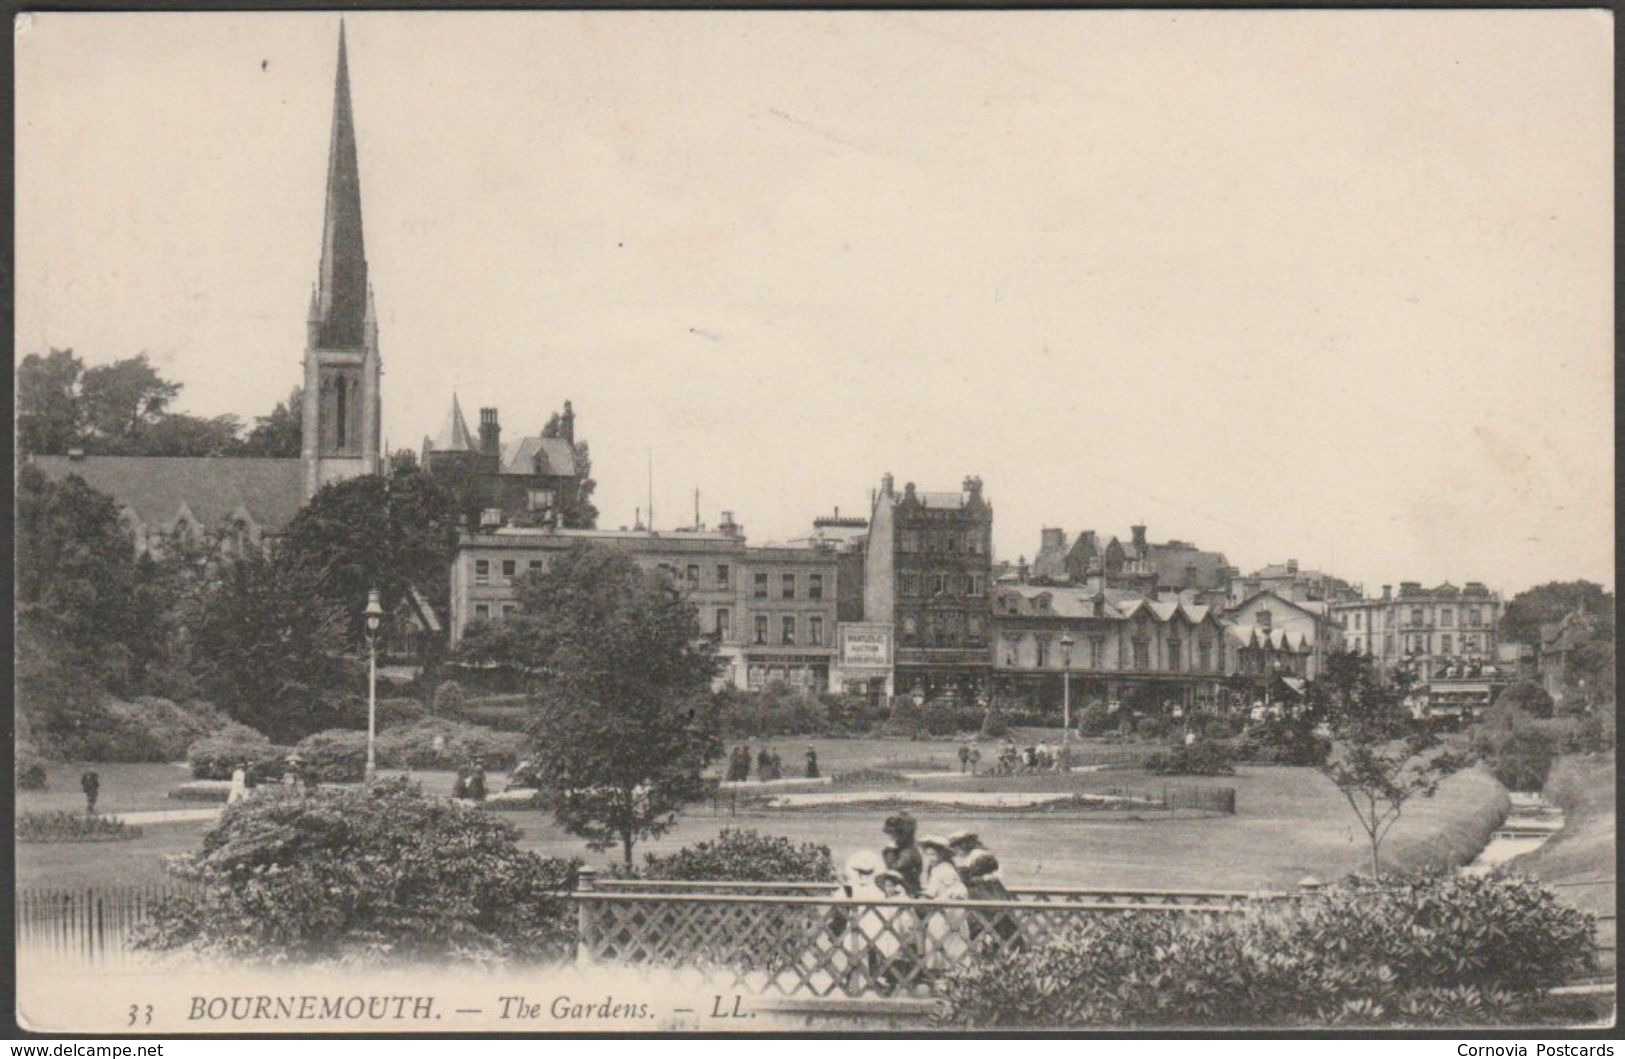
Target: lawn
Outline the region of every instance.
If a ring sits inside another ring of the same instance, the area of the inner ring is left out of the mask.
[[[1363,837],[1341,795],[1319,774],[1306,768],[1242,768],[1234,778],[1180,778],[1169,782],[1231,786],[1238,791],[1235,817],[1178,818],[1156,813],[1041,816],[993,814],[922,813],[922,833],[975,828],[1000,857],[1008,881],[1020,885],[1221,888],[1287,888],[1309,873],[1328,880],[1362,868],[1367,856]],[[195,848],[201,824],[145,825],[143,838],[118,844],[18,846],[17,884],[66,886],[157,881],[162,876],[161,855]],[[1474,770],[1449,779],[1435,798],[1410,805],[1383,850],[1402,862],[1435,855],[1472,857],[1474,836],[1493,827],[1505,810],[1505,792],[1485,772]],[[726,803],[686,811],[669,834],[638,846],[638,853],[670,851],[716,835],[722,828],[746,828],[829,845],[838,863],[859,849],[882,846],[881,813],[731,812]],[[957,771],[957,742],[855,739],[814,741],[824,773],[868,767],[914,772],[933,764]],[[924,781],[924,786],[964,789],[1031,789],[1056,783],[1064,789],[1158,788],[1163,780],[1132,770],[1053,777]],[[175,766],[108,766],[102,769],[104,800],[118,783],[128,784],[127,803],[107,808],[175,808],[159,791],[166,768],[173,784],[186,776]],[[546,812],[502,813],[522,831],[522,845],[550,855],[579,856],[603,865],[614,855],[589,853],[581,840],[561,831]],[[773,742],[792,776],[809,740]],[[449,793],[453,778],[449,773],[413,773],[430,790]],[[77,769],[52,774],[52,785],[77,796]],[[500,790],[504,778],[493,775],[492,790]],[[986,765],[991,744],[983,744]],[[34,798],[60,796],[55,790]],[[83,806],[69,798],[64,807]]]
[[[1564,809],[1564,828],[1542,847],[1511,862],[1508,869],[1532,875],[1556,886],[1565,900],[1588,912],[1610,914],[1614,911],[1617,868],[1616,829],[1616,764],[1611,754],[1567,755],[1556,762],[1546,784],[1545,797]]]

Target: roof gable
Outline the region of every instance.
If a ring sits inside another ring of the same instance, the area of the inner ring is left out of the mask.
[[[148,527],[171,527],[184,512],[204,528],[228,524],[246,512],[262,532],[279,534],[298,512],[303,502],[303,462],[298,458],[268,459],[230,457],[35,456],[32,463],[49,477],[60,480],[74,474],[92,488],[110,496],[138,522]]]

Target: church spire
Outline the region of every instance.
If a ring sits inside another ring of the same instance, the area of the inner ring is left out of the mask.
[[[344,23],[341,19],[339,39],[322,250],[318,289],[318,345],[326,349],[361,349],[364,343],[368,296],[367,266],[364,250],[357,152],[350,92]]]

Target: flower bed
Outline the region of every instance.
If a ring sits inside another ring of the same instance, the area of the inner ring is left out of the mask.
[[[169,790],[168,797],[174,800],[212,802],[224,802],[228,799],[231,786],[230,780],[194,780],[177,786]]]
[[[54,843],[120,841],[141,837],[141,828],[130,826],[115,818],[100,816],[90,816],[62,811],[19,814],[16,819],[16,841],[23,843]]]

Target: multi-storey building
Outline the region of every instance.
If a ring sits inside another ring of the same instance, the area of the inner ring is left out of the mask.
[[[1229,588],[1230,605],[1238,605],[1260,592],[1271,592],[1281,598],[1296,602],[1315,602],[1322,603],[1358,601],[1361,597],[1360,587],[1322,571],[1300,568],[1297,559],[1288,559],[1285,563],[1268,565],[1245,576],[1232,579]]]
[[[1041,532],[1041,542],[1030,569],[1030,579],[1042,583],[1083,585],[1093,583],[1105,588],[1137,591],[1149,597],[1172,592],[1205,602],[1220,602],[1234,570],[1221,552],[1202,550],[1191,542],[1174,540],[1158,543],[1148,541],[1145,525],[1135,525],[1126,544],[1114,536],[1103,543],[1094,530],[1082,531],[1069,547],[1064,529],[1044,528]]]
[[[1447,670],[1496,665],[1499,655],[1499,624],[1503,606],[1502,599],[1479,582],[1469,582],[1461,589],[1447,582],[1429,590],[1414,582],[1403,582],[1396,596],[1389,585],[1384,585],[1381,598],[1331,603],[1332,616],[1348,649],[1371,655],[1380,672],[1388,673],[1403,665],[1420,682],[1444,676]]]
[[[756,690],[777,680],[814,692],[829,688],[837,621],[837,567],[835,555],[826,549],[794,547],[749,548],[740,529],[725,515],[723,529],[715,531],[585,530],[513,527],[462,534],[451,574],[451,639],[457,644],[472,621],[504,621],[518,612],[517,580],[532,571],[547,571],[552,558],[583,542],[624,552],[645,569],[661,571],[679,585],[694,608],[701,633],[714,639],[721,664],[718,681]]]
[[[1227,661],[1226,631],[1211,608],[1174,599],[1155,601],[1129,591],[1020,583],[997,585],[992,597],[994,683],[999,693],[1038,708],[1060,708],[1064,676],[1069,672],[1074,705],[1094,699],[1105,701],[1142,698],[1161,703],[1188,706],[1217,703]]]
[[[466,521],[473,526],[490,520],[506,525],[581,527],[571,523],[583,484],[582,463],[575,439],[575,414],[568,400],[561,415],[554,416],[551,430],[502,443],[498,411],[494,408],[481,408],[478,439],[470,433],[455,393],[445,422],[436,438],[424,438],[420,465],[450,488]]]
[[[1271,591],[1259,591],[1225,612],[1224,619],[1231,658],[1229,665],[1232,672],[1248,676],[1306,679],[1317,677],[1321,672],[1326,653],[1338,647],[1337,630],[1331,619],[1329,605],[1322,601],[1295,600]]]
[[[891,628],[895,639],[888,693],[932,698],[949,692],[969,702],[987,695],[991,665],[989,637],[992,509],[983,495],[980,478],[966,477],[960,492],[922,493],[910,482],[899,496],[888,472],[875,499],[865,550],[863,623]]]

